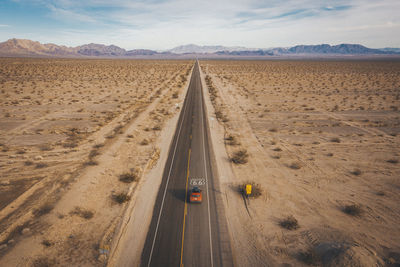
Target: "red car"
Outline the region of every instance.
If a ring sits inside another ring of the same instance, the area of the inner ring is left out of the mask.
[[[202,201],[202,193],[200,189],[201,188],[195,187],[191,190],[190,198],[190,202],[193,203],[201,203]]]

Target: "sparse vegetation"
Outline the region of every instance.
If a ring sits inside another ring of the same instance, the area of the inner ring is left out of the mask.
[[[300,252],[299,255],[299,260],[305,263],[305,264],[314,266],[315,265],[319,265],[321,261],[321,259],[314,248],[311,247],[305,251]]]
[[[295,230],[299,228],[299,225],[297,219],[292,215],[291,215],[280,221],[280,226],[286,229],[291,230]]]
[[[54,206],[54,204],[52,203],[46,202],[48,203],[42,204],[37,210],[36,208],[33,212],[33,214],[35,217],[39,217],[49,213],[53,210]]]
[[[248,153],[246,149],[240,149],[236,151],[235,151],[232,156],[231,159],[232,162],[236,164],[244,164],[248,162],[248,157],[249,157]]]
[[[51,267],[55,266],[56,262],[54,259],[50,259],[46,257],[42,256],[44,257],[40,257],[34,260],[32,264],[32,267]]]
[[[132,172],[126,172],[128,173],[124,173],[120,175],[119,174],[119,179],[120,181],[125,183],[129,183],[133,182],[137,180],[137,174]]]
[[[362,174],[362,171],[359,169],[355,169],[350,172],[352,175],[358,176]]]
[[[301,168],[301,163],[297,162],[293,162],[287,166],[292,169],[297,170]]]
[[[398,159],[391,159],[387,160],[388,163],[397,164],[398,163]]]
[[[69,213],[72,215],[76,215],[83,218],[88,220],[94,217],[94,212],[90,210],[81,208],[82,207],[76,207]]]
[[[356,216],[360,216],[362,212],[360,205],[355,204],[351,204],[349,205],[345,205],[343,208],[343,212],[349,215]]]
[[[119,194],[112,195],[112,199],[116,202],[120,204],[121,204],[130,200],[130,196],[126,193],[117,193]]]
[[[336,137],[332,138],[331,137],[330,141],[336,143],[340,143],[341,142],[340,138]]]

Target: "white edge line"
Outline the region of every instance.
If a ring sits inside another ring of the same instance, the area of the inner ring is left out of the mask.
[[[208,184],[209,184],[207,172],[207,167],[205,151],[205,141],[204,130],[205,132],[204,124],[204,120],[203,101],[203,89],[201,84],[201,80],[200,81],[200,85],[202,89],[201,92],[201,110],[202,126],[203,130],[202,133],[203,139],[202,137],[203,145],[203,150],[204,166],[206,179],[207,187],[207,196],[208,214],[209,234],[210,249],[211,263],[211,267],[213,267],[213,253],[212,244],[211,231],[210,212],[209,195]],[[200,70],[199,73],[199,78],[201,79],[200,74]],[[199,68],[199,63],[198,66]]]
[[[176,142],[173,155],[171,162],[170,168],[167,179],[166,185],[164,190],[163,197],[157,222],[156,228],[155,231],[155,235],[152,244],[151,251],[149,256],[148,267],[150,266],[153,252],[158,230],[160,220],[163,207],[166,194],[172,169],[177,148],[177,145],[179,140],[182,127],[183,123],[185,117],[184,117],[186,112],[187,106],[186,97],[184,102],[185,106],[182,117],[182,120],[180,125]],[[192,83],[192,78],[190,82],[188,87],[189,89]]]

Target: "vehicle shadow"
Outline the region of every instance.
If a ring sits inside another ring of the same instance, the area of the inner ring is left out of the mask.
[[[185,202],[186,190],[184,189],[173,189],[175,190],[171,190],[172,195],[179,200],[183,202]],[[187,198],[187,202],[189,199],[189,193],[188,191]]]

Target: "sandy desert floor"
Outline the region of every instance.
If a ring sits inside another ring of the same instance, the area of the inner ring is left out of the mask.
[[[166,121],[179,112],[185,88],[193,63],[188,61],[92,60],[57,59],[10,59],[0,59],[0,266],[47,266],[44,264],[56,264],[62,266],[103,266],[109,252],[109,243],[129,198],[142,175],[157,162],[161,149],[155,145]]]
[[[238,266],[288,266],[311,265],[336,266],[399,266],[400,262],[400,116],[400,61],[293,61],[201,61],[204,82],[208,87],[209,110],[214,110],[210,123],[216,157],[218,162],[221,182],[226,196],[225,206],[236,259]],[[261,191],[261,196],[244,201],[238,187],[247,182],[255,184]],[[242,164],[235,164],[232,159],[243,160]]]

